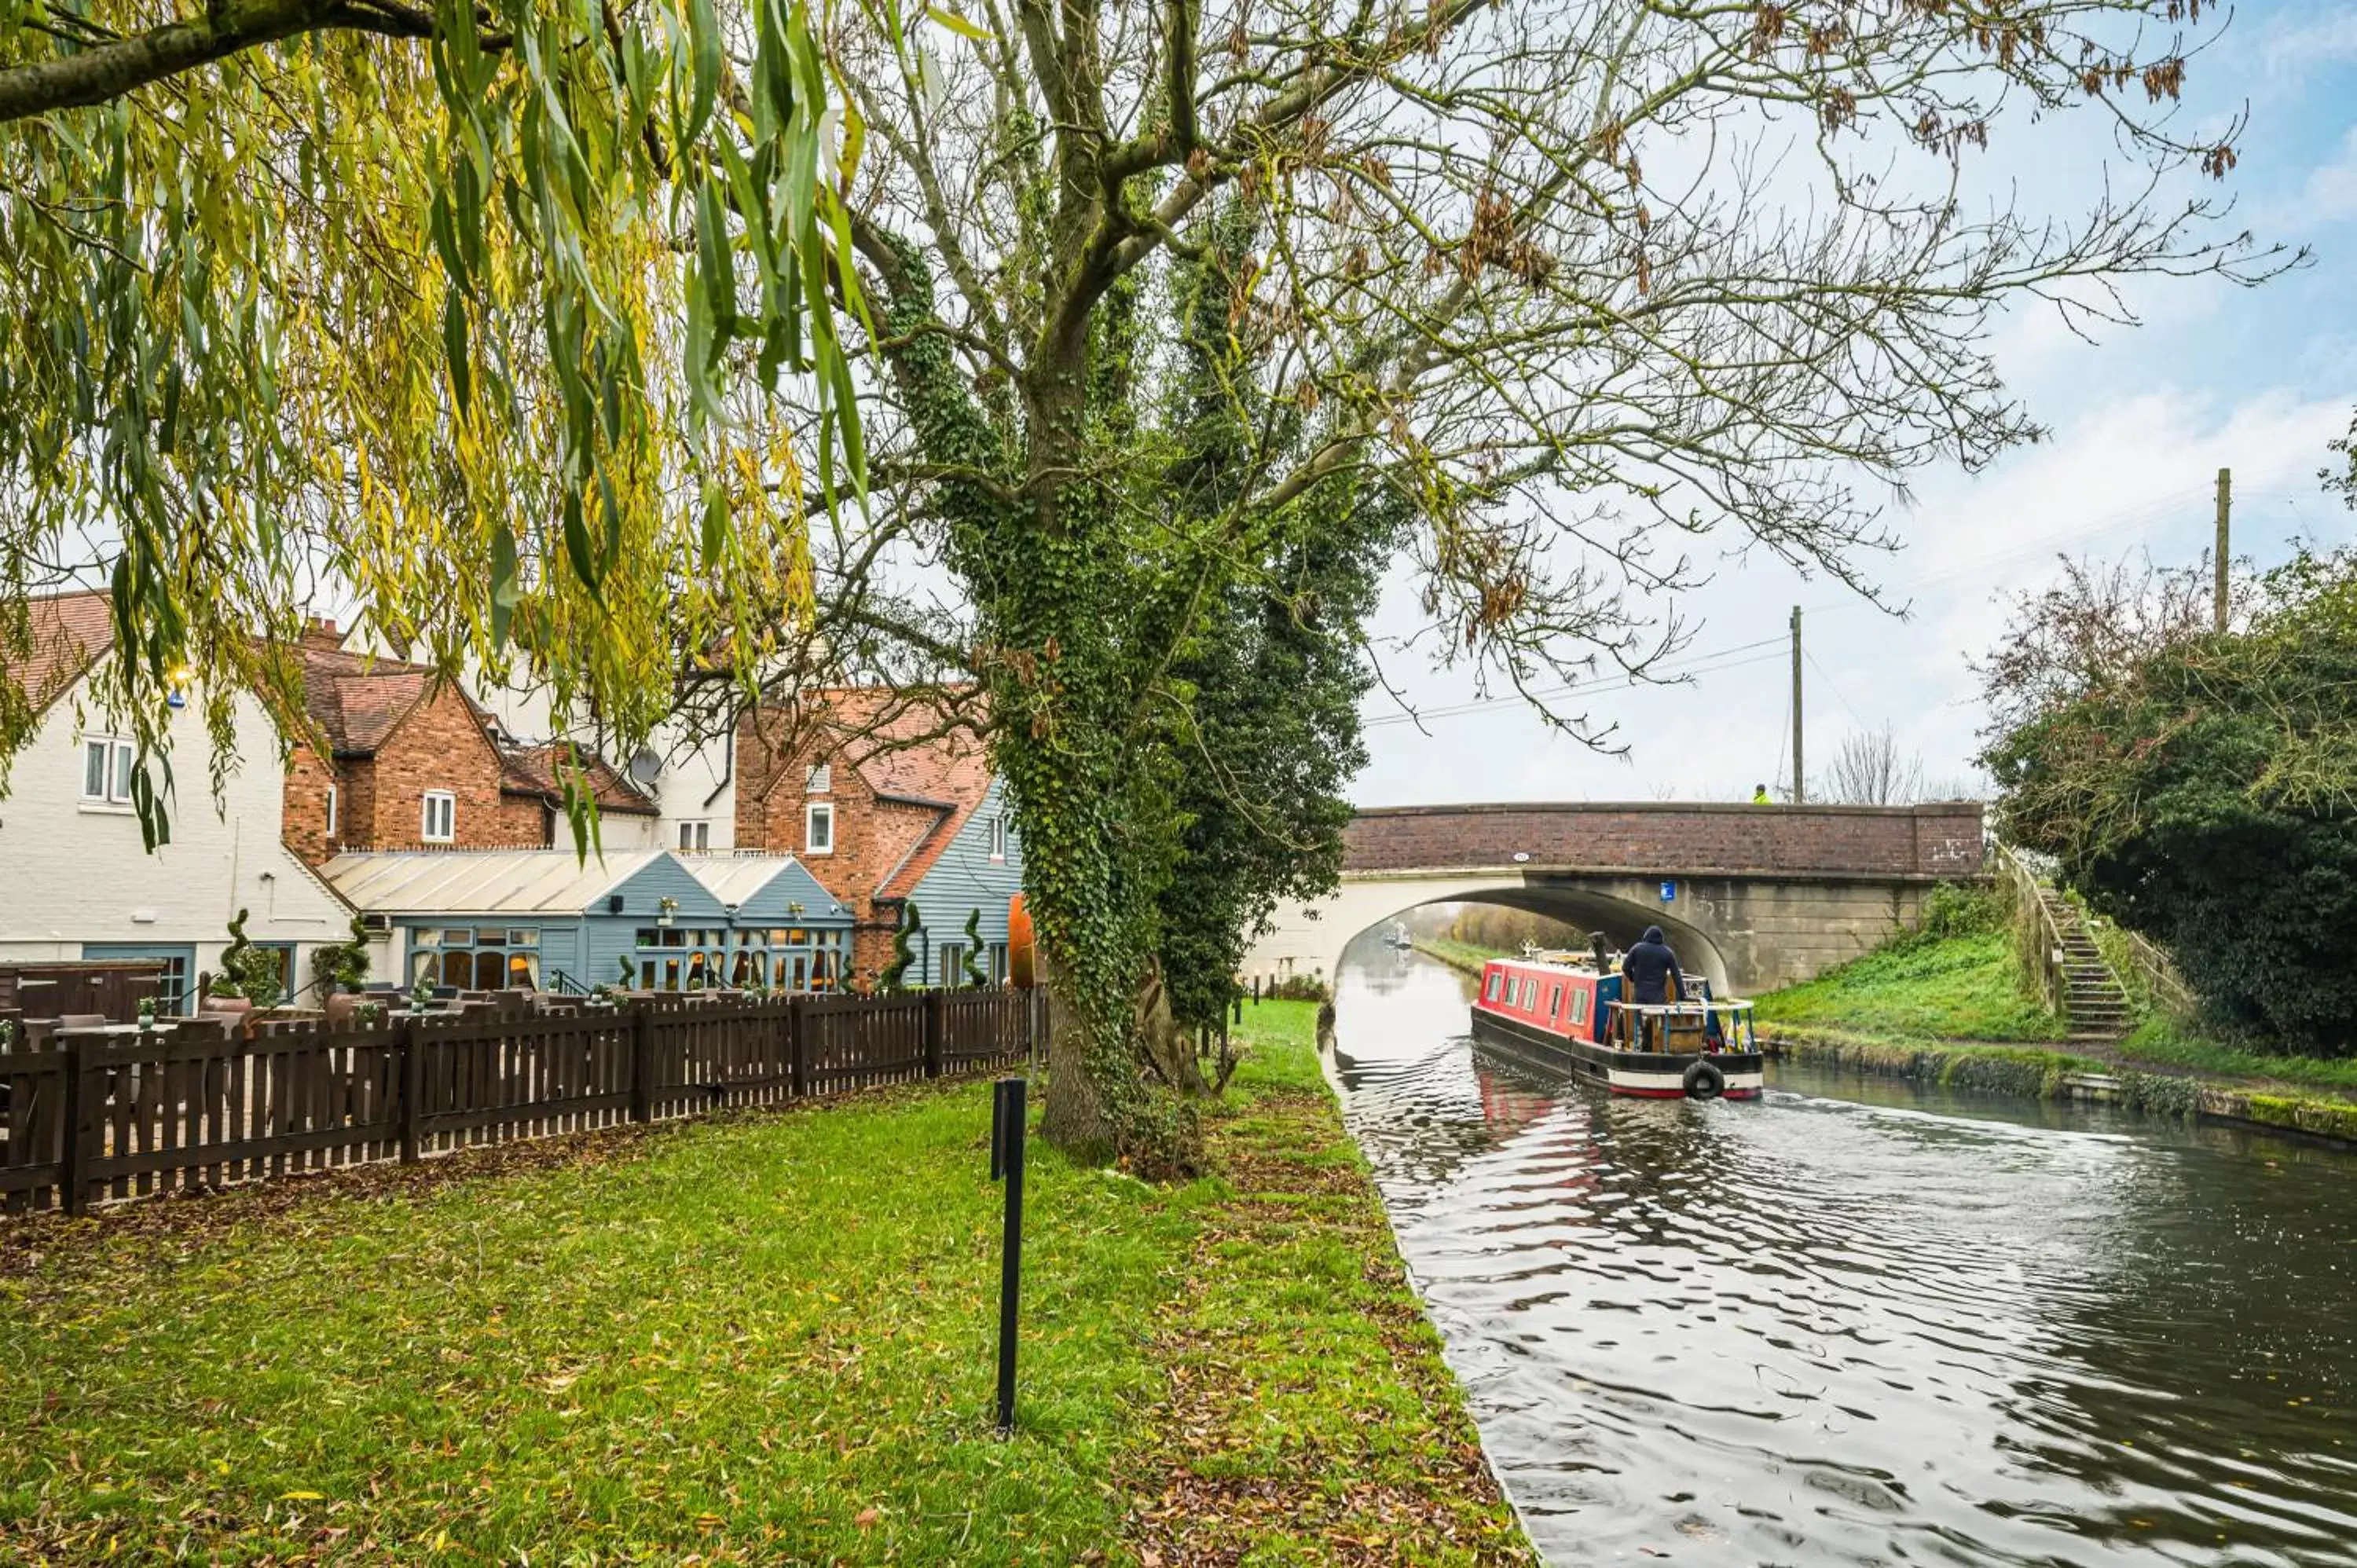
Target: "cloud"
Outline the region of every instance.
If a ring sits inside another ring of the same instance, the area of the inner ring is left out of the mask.
[[[2357,14],[2341,0],[2326,0],[2325,4],[2287,6],[2271,16],[2256,33],[2255,52],[2271,90],[2296,89],[2313,72],[2357,59]]]
[[[1814,771],[1849,731],[1889,725],[1936,780],[1966,773],[1981,716],[1967,660],[1994,642],[2006,618],[1998,595],[2049,581],[2062,553],[2113,560],[2141,545],[2160,561],[2194,561],[2211,542],[2214,471],[2234,469],[2236,553],[2280,561],[2295,538],[2345,538],[2348,515],[2314,481],[2328,441],[2349,426],[2348,401],[2269,387],[2235,401],[2162,383],[2133,396],[2088,400],[2043,446],[2016,455],[1978,478],[1952,474],[1929,481],[1898,528],[1910,546],[1878,574],[1912,616],[1898,621],[1824,582],[1803,583],[1779,563],[1739,563],[1682,607],[1706,620],[1695,647],[1702,652],[1782,637],[1790,606],[1804,605],[1806,751]],[[1368,734],[1372,761],[1351,791],[1361,805],[1520,799],[1746,799],[1756,782],[1790,769],[1790,663],[1773,645],[1738,655],[1688,686],[1603,691],[1564,706],[1618,723],[1627,757],[1598,756],[1549,733],[1535,717],[1511,704],[1431,722],[1429,738],[1406,725],[1383,725]],[[1426,705],[1463,701],[1471,694],[1459,678],[1394,669]]]
[[[2352,127],[2344,136],[2335,155],[2312,169],[2304,184],[2296,215],[2304,227],[2311,229],[2357,219],[2357,127]]]

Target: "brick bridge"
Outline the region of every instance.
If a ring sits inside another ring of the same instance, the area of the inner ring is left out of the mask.
[[[1738,995],[1796,983],[1869,949],[1918,917],[1926,890],[1940,882],[1983,875],[1983,810],[1976,801],[1882,807],[1576,802],[1381,808],[1361,811],[1347,830],[1342,885],[1334,896],[1313,906],[1284,905],[1245,960],[1245,980],[1312,972],[1333,976],[1351,939],[1421,904],[1480,900],[1545,914],[1627,945],[1649,924],[1662,925],[1686,965]]]

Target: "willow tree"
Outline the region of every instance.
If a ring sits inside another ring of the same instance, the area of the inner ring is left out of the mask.
[[[2081,325],[2126,314],[2113,285],[2130,274],[2265,272],[2190,187],[2233,166],[2231,137],[2184,140],[2169,128],[2201,7],[2185,0],[1827,0],[1699,5],[1671,0],[973,0],[895,39],[873,8],[845,19],[835,46],[873,159],[847,202],[875,331],[867,424],[875,463],[906,479],[908,511],[971,603],[970,650],[934,645],[989,692],[997,757],[1019,811],[1031,908],[1067,1015],[1048,1096],[1050,1135],[1103,1147],[1148,1114],[1157,1062],[1132,998],[1172,915],[1164,894],[1187,870],[1188,769],[1200,768],[1202,649],[1242,593],[1278,580],[1286,541],[1377,507],[1397,508],[1437,652],[1526,693],[1602,662],[1641,667],[1664,638],[1641,591],[1683,581],[1687,539],[1765,550],[1868,591],[1879,497],[1924,463],[1982,464],[2038,431],[2005,391],[1986,345],[2005,301],[2049,304]],[[2050,138],[2076,119],[2115,165],[2077,211],[2027,211],[1974,195],[1977,159],[2006,134]],[[1215,279],[1232,411],[1216,487],[1203,483],[1201,360],[1185,349],[1189,291]],[[1332,636],[1355,639],[1366,607],[1351,604]]]
[[[194,682],[205,694],[217,781],[229,755],[231,693],[259,690],[293,736],[305,723],[286,647],[315,589],[359,596],[383,634],[454,671],[470,661],[549,688],[560,713],[640,735],[666,711],[678,669],[720,667],[747,682],[811,600],[800,500],[813,450],[789,439],[800,409],[822,411],[815,483],[832,491],[839,450],[861,474],[849,369],[826,295],[848,276],[839,190],[857,164],[859,138],[832,134],[830,67],[802,0],[720,10],[710,1],[239,0],[187,10],[157,0],[0,0],[0,774],[30,729],[28,593],[75,585],[110,587],[118,658],[101,666],[102,696],[143,743],[135,797],[151,842],[169,830],[166,691]]]

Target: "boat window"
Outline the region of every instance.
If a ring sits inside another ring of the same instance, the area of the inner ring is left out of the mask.
[[[1531,1008],[1535,999],[1536,984],[1534,981],[1525,978],[1521,983],[1518,1008],[1527,1011]]]
[[[1550,993],[1546,1014],[1551,1017],[1560,1014],[1563,998],[1563,987],[1559,984],[1553,987]]]
[[[1500,993],[1502,972],[1493,970],[1488,977],[1484,999],[1493,1003],[1497,1001]]]
[[[1575,1026],[1586,1023],[1588,1014],[1588,993],[1584,989],[1576,989],[1572,994],[1569,1022]]]

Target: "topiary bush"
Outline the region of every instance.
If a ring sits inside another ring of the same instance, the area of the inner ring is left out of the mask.
[[[917,961],[917,943],[923,931],[921,915],[912,900],[904,906],[902,921],[894,935],[893,956],[878,978],[878,989],[885,993],[896,993],[906,989],[906,973]]]

